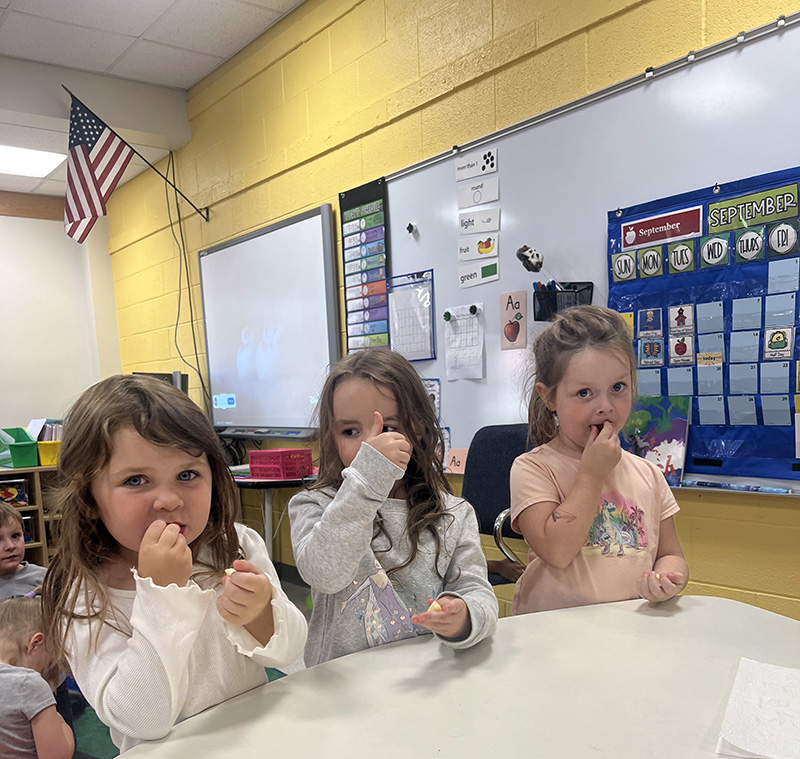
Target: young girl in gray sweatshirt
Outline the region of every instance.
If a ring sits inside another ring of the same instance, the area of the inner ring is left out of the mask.
[[[382,644],[431,633],[453,648],[468,648],[494,632],[498,611],[497,601],[489,583],[474,511],[470,504],[452,494],[441,464],[442,434],[432,406],[417,373],[405,358],[391,351],[373,349],[352,353],[333,367],[323,389],[319,402],[320,460],[319,477],[314,487],[293,497],[289,505],[292,544],[299,573],[312,589],[313,608],[305,654],[307,666]]]

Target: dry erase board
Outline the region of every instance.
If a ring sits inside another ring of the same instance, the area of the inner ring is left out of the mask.
[[[393,275],[434,268],[435,284],[437,359],[415,364],[422,377],[441,377],[441,422],[450,427],[453,448],[466,448],[476,430],[485,425],[525,421],[522,381],[526,372],[527,350],[500,351],[500,293],[528,289],[529,343],[544,323],[531,321],[531,282],[550,279],[594,281],[594,303],[606,304],[608,291],[606,245],[607,211],[714,184],[799,165],[797,74],[800,69],[800,29],[792,16],[781,30],[739,43],[724,44],[696,54],[692,63],[665,66],[604,96],[561,109],[547,118],[482,139],[422,166],[387,177]],[[484,207],[500,207],[499,280],[461,290],[458,279],[459,208],[455,166],[457,156],[490,149],[498,156],[499,200]],[[484,379],[446,382],[443,311],[449,306],[484,303],[486,363]],[[544,254],[544,270],[537,275],[524,270],[514,253],[525,243]],[[405,230],[409,222],[417,227],[412,234]]]

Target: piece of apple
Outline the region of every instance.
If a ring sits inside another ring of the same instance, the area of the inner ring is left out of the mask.
[[[442,612],[442,608],[440,604],[435,600],[433,600],[428,608],[428,611],[438,612]]]
[[[229,576],[233,574],[236,570],[232,568],[227,568],[223,571],[225,571],[225,574]]]

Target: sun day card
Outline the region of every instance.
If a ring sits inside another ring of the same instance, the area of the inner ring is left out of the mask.
[[[527,289],[513,292],[501,293],[500,298],[500,342],[501,350],[511,350],[525,348],[527,344]]]

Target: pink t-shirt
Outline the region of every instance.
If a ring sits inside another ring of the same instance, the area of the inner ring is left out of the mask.
[[[547,565],[530,549],[528,566],[517,582],[511,613],[516,614],[638,598],[637,581],[642,572],[653,568],[659,543],[660,522],[680,510],[662,473],[653,463],[623,451],[620,461],[607,477],[603,486],[595,517],[583,546],[569,566],[561,570]],[[510,475],[512,528],[518,531],[518,518],[527,507],[543,502],[562,503],[573,487],[580,462],[544,445],[518,457],[513,464]]]

